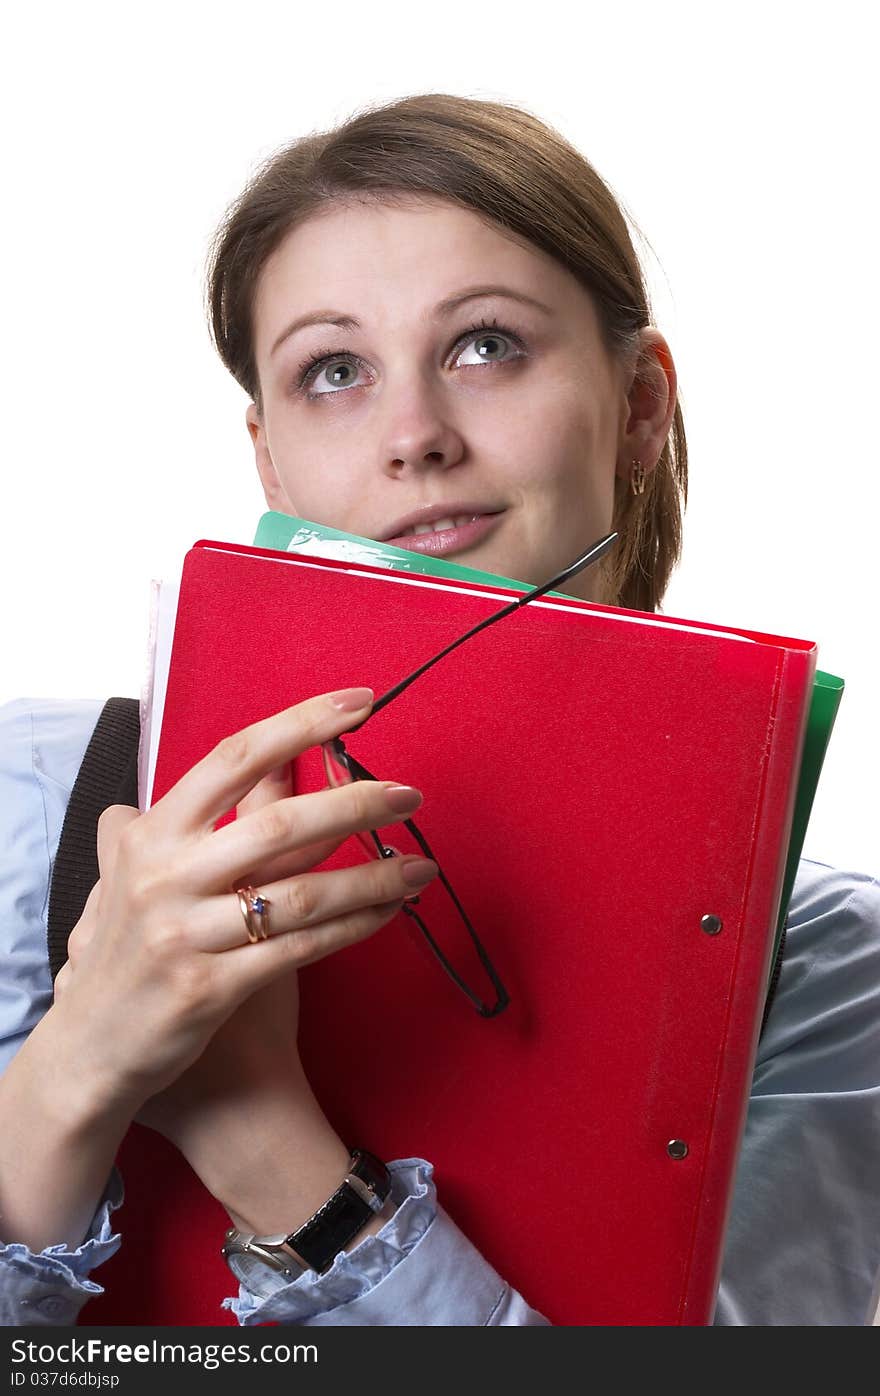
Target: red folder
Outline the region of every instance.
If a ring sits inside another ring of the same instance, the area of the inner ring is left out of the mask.
[[[511,994],[511,1006],[495,1019],[480,1019],[402,914],[371,939],[301,972],[301,1047],[306,1069],[329,1118],[344,1139],[390,1158],[420,1155],[434,1162],[441,1204],[506,1279],[557,1325],[702,1325],[710,1321],[766,983],[816,654],[813,643],[562,599],[533,602],[447,656],[346,742],[352,754],[378,777],[416,784],[426,796],[416,818]],[[378,695],[515,595],[508,590],[204,541],[185,560],[154,785],[156,800],[224,735],[316,693],[368,683]],[[109,1294],[88,1306],[87,1323],[217,1323],[219,1299],[235,1287],[218,1252],[227,1218],[165,1142],[135,1125],[120,1157],[132,1204],[120,1214],[126,1245],[101,1273]],[[298,792],[325,785],[319,752],[308,752],[294,766]],[[367,856],[352,838],[326,864],[343,865]],[[435,882],[420,904],[428,921]]]

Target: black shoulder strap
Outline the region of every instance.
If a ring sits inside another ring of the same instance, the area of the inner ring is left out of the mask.
[[[81,916],[87,899],[99,876],[97,853],[97,825],[100,814],[108,805],[120,803],[138,806],[137,776],[140,723],[138,700],[115,697],[109,699],[102,710],[86,751],[70,796],[51,878],[47,926],[49,964],[53,981],[67,958],[67,944],[70,933]]]

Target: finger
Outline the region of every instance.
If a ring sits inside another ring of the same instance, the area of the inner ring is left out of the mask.
[[[324,861],[339,847],[347,835],[324,840],[270,860],[249,870],[242,880],[247,883],[261,883],[281,880],[307,870]],[[287,762],[272,771],[258,783],[239,803],[236,813],[238,819],[278,800],[293,796],[293,779],[292,762]]]
[[[283,798],[287,798],[293,796],[292,762],[288,761],[270,771],[239,801],[236,812],[238,818]]]
[[[105,808],[98,819],[97,832],[97,854],[100,878],[105,879],[111,876],[116,862],[119,840],[125,828],[137,819],[142,817],[138,809],[125,805],[112,805]]]
[[[197,894],[206,890],[223,891],[240,884],[248,870],[262,866],[269,860],[323,841],[394,824],[417,810],[423,799],[418,790],[388,782],[362,780],[345,786],[295,796],[262,808],[219,829],[192,849],[184,873],[187,889]]]
[[[271,936],[267,940],[243,945],[217,957],[220,976],[228,982],[228,993],[238,998],[244,998],[292,970],[301,968],[371,936],[394,917],[403,905],[401,899],[393,902],[364,908],[343,918],[300,930]]]
[[[273,770],[310,748],[331,739],[365,720],[373,700],[372,689],[354,689],[314,697],[232,734],[223,740],[188,772],[149,811],[157,827],[173,829],[179,833],[196,833],[213,829],[216,822],[226,811],[238,805],[257,783]],[[356,707],[339,706],[347,702],[355,703]]]
[[[292,797],[293,793],[293,783],[292,762],[286,762],[268,773],[242,798],[236,809],[236,819],[241,818],[280,799]],[[245,881],[249,883],[271,880],[278,880],[286,875],[293,875],[299,868],[291,868],[289,872],[280,867],[270,866],[268,864],[248,871]]]
[[[240,883],[260,885],[272,881],[278,881],[300,874],[318,866],[328,858],[345,842],[349,835],[345,834],[333,838],[317,842],[264,861],[261,865],[250,869],[241,876]]]
[[[305,874],[279,882],[259,885],[259,895],[268,905],[263,919],[257,912],[252,915],[252,923],[272,937],[309,930],[325,923],[341,924],[365,909],[400,902],[426,886],[438,875],[437,863],[416,855],[390,859],[375,859],[354,867]],[[200,900],[190,912],[187,924],[187,944],[196,950],[220,952],[239,947],[248,940],[247,925],[236,892]]]

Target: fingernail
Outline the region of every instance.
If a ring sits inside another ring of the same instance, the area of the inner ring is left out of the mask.
[[[420,791],[412,787],[401,785],[394,785],[385,788],[386,799],[391,811],[401,813],[414,810],[420,806],[423,797]]]
[[[406,885],[414,887],[423,886],[437,875],[439,871],[438,865],[434,861],[427,859],[417,858],[401,866],[401,876]]]
[[[334,707],[346,711],[357,711],[372,704],[374,696],[373,689],[366,687],[361,687],[339,691],[328,696],[329,700]]]

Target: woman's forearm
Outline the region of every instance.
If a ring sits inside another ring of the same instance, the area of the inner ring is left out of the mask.
[[[218,1099],[212,1111],[202,1113],[183,1145],[187,1159],[239,1229],[261,1235],[289,1233],[304,1223],[333,1193],[347,1173],[350,1151],[330,1125],[310,1090],[300,1080],[295,1090],[287,1091],[277,1082],[255,1083],[253,1089],[236,1097]],[[352,1244],[370,1232],[379,1230],[392,1211],[389,1206],[363,1230]]]
[[[35,1254],[49,1246],[63,1244],[73,1251],[83,1242],[109,1178],[118,1148],[129,1122],[124,1113],[114,1112],[99,1104],[68,1046],[54,1009],[50,1009],[22,1046],[0,1080],[0,1243],[25,1243]]]

